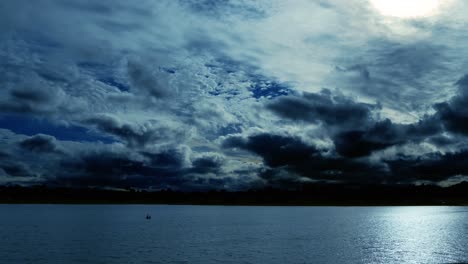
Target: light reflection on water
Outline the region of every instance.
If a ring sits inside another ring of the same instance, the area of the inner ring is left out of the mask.
[[[467,215],[467,211],[465,208],[445,207],[385,207],[383,217],[374,225],[380,229],[376,234],[377,238],[375,244],[380,244],[380,249],[374,252],[375,259],[390,259],[395,262],[410,263],[454,263],[466,260],[467,234],[466,220],[468,220]]]
[[[0,263],[208,263],[447,263],[468,262],[468,207],[237,207],[203,206],[117,205],[0,205]],[[148,212],[153,216],[151,220],[144,219]]]

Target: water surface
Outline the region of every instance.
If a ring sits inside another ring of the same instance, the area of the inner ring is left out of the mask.
[[[202,264],[219,263],[369,263],[468,263],[468,207],[249,207],[138,205],[0,205],[0,263],[198,263]],[[153,215],[151,220],[144,219],[147,213]]]

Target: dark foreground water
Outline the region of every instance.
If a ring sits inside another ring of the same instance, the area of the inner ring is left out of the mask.
[[[421,263],[455,263],[468,262],[468,207],[242,207],[196,206],[124,205],[0,205],[0,263],[198,263],[202,264],[217,263]],[[144,219],[147,212],[153,216],[151,220]]]

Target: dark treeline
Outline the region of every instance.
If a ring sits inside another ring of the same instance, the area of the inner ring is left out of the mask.
[[[446,188],[431,185],[417,186],[403,186],[369,185],[361,186],[316,184],[305,186],[300,190],[292,191],[273,189],[252,190],[239,192],[219,191],[195,192],[179,192],[168,190],[154,192],[133,190],[121,191],[105,190],[93,188],[84,189],[72,188],[51,188],[44,186],[23,187],[17,186],[0,186],[0,203],[68,203],[97,204],[101,203],[146,204],[188,204],[211,205],[468,205],[468,184],[466,182]]]

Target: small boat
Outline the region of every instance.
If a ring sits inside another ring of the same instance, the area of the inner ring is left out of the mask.
[[[147,214],[146,217],[147,220],[150,220],[151,219],[151,215]]]

